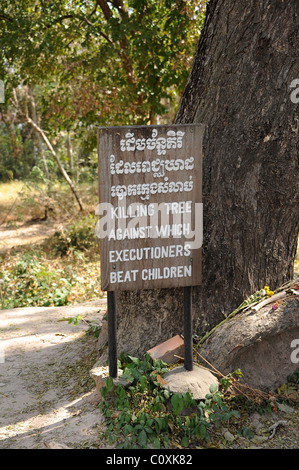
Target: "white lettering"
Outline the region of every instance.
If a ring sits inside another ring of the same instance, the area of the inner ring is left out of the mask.
[[[113,454],[113,457],[107,457],[106,462],[107,465],[112,465],[110,464],[119,465],[129,465],[134,467],[135,468],[139,465],[140,459],[141,457],[120,456]]]
[[[119,219],[122,218],[128,219],[127,218],[141,217],[150,216],[154,215],[155,211],[155,204],[147,204],[149,205],[134,203],[125,208],[125,205],[117,206],[116,207],[110,206],[110,211],[111,218]]]
[[[151,232],[152,226],[147,226],[143,227],[131,227],[123,229],[122,228],[114,229],[111,230],[108,237],[109,241],[110,240],[112,239],[117,240],[147,238],[151,238]]]
[[[167,215],[171,214],[169,213],[176,214],[181,214],[191,212],[192,201],[183,201],[179,202],[165,203],[165,204],[167,208]]]
[[[114,271],[110,272],[110,282],[111,284],[129,282],[135,282],[137,278],[137,276],[138,270],[132,270],[128,271]]]
[[[299,79],[295,79],[291,82],[290,87],[291,88],[295,88],[295,90],[291,92],[290,98],[293,103],[296,104],[299,102]]]
[[[192,277],[192,265],[189,266],[174,266],[161,268],[143,269],[141,273],[142,280],[146,281],[151,280],[164,279],[173,278]]]
[[[187,257],[191,255],[190,244],[183,245],[177,245],[161,246],[151,247],[135,248],[120,250],[109,250],[109,262],[111,263],[127,261],[136,261],[152,259],[158,259],[180,257],[184,256]]]
[[[152,237],[155,238],[168,238],[171,236],[175,238],[188,235],[190,234],[191,230],[190,224],[169,224],[167,225],[155,226],[157,237]]]

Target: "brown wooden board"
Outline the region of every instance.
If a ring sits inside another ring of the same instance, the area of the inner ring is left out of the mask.
[[[100,240],[101,260],[101,288],[105,291],[147,289],[192,286],[201,284],[202,199],[202,141],[204,128],[202,124],[180,125],[102,127],[98,128],[99,193],[100,203],[96,212],[100,216],[95,231]]]

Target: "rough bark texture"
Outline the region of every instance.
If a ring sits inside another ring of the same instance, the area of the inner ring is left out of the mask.
[[[273,289],[291,278],[299,228],[299,180],[298,176],[299,124],[298,106],[290,100],[290,83],[299,76],[298,52],[299,48],[299,3],[279,0],[210,0],[205,25],[200,38],[192,69],[176,119],[177,123],[205,123],[203,174],[204,230],[203,265],[203,286],[194,288],[193,296],[195,333],[201,334],[220,321],[233,310],[250,294],[268,284]],[[158,343],[182,332],[182,290],[128,292],[117,295],[118,330],[118,348],[134,354],[141,354]]]
[[[233,373],[237,369],[241,369],[243,376],[243,381],[253,388],[264,389],[270,388],[274,390],[287,381],[287,376],[298,370],[298,363],[291,361],[292,348],[291,344],[294,339],[299,338],[299,298],[292,297],[284,300],[277,310],[273,310],[271,305],[266,306],[256,313],[252,312],[237,316],[221,325],[203,344],[199,350],[199,354],[223,374]],[[204,360],[199,359],[199,362],[208,367]]]

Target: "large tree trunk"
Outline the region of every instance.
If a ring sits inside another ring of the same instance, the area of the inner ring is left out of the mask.
[[[298,136],[299,128],[298,107],[290,99],[292,80],[299,78],[298,49],[299,51],[299,2],[284,2],[280,0],[210,0],[204,28],[201,35],[192,70],[177,115],[176,123],[205,123],[203,172],[204,234],[203,259],[203,285],[193,289],[194,325],[196,334],[201,334],[222,320],[250,294],[268,284],[273,289],[292,277],[299,225],[299,171],[298,159],[299,141]],[[118,352],[125,351],[138,355],[160,342],[183,331],[182,289],[117,293],[118,334]]]

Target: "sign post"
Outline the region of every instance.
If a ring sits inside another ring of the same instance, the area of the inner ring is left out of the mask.
[[[184,287],[184,366],[186,370],[191,371],[193,368],[193,352],[192,329],[192,286]]]
[[[98,129],[99,185],[100,203],[95,213],[100,217],[96,227],[96,235],[100,239],[101,261],[101,289],[108,292],[109,372],[112,377],[117,377],[116,331],[116,310],[114,292],[120,290],[136,290],[184,287],[184,330],[185,364],[186,370],[192,370],[192,313],[191,302],[192,286],[201,284],[202,209],[202,142],[204,126],[200,124],[181,125],[102,127]]]
[[[112,291],[107,291],[107,304],[108,326],[108,351],[109,373],[110,377],[117,378],[117,350],[116,327],[116,318],[115,297],[115,293]]]

